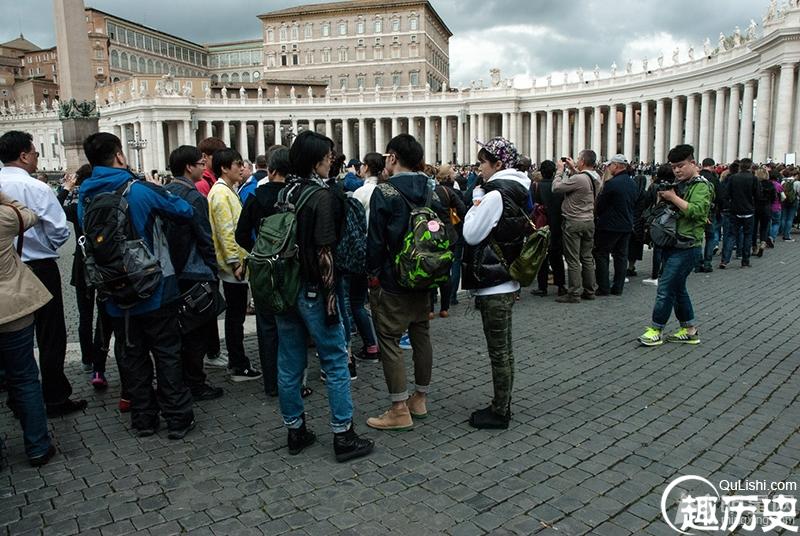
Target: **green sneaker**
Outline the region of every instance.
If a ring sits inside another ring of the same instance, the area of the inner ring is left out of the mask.
[[[644,334],[639,337],[638,340],[642,345],[647,346],[655,346],[662,345],[664,341],[662,334],[662,330],[653,327],[649,327]]]
[[[672,342],[696,345],[700,343],[699,332],[695,331],[695,334],[689,334],[687,328],[682,327],[673,334],[668,336],[667,339],[668,342]]]

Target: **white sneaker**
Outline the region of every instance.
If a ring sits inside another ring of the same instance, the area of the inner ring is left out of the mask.
[[[627,276],[624,281],[625,283],[629,283],[630,281],[630,280]]]
[[[228,368],[228,359],[226,355],[218,354],[212,357],[207,356],[204,360],[205,367],[218,368]]]
[[[642,283],[645,284],[655,286],[659,285],[658,284],[658,279],[647,278],[647,279],[642,280]]]

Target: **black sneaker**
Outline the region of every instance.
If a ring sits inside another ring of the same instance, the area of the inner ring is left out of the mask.
[[[219,387],[215,387],[205,383],[198,388],[192,389],[192,396],[195,401],[202,401],[216,399],[222,397],[224,393],[223,389]]]
[[[363,349],[355,355],[356,359],[366,362],[371,363],[376,363],[380,361],[380,353],[379,351],[371,353],[367,352],[365,348],[361,348]]]
[[[506,416],[500,415],[494,412],[491,406],[474,412],[473,412],[469,419],[469,424],[473,427],[479,429],[507,429],[510,421],[510,416]]]
[[[251,368],[247,368],[243,369],[231,369],[231,380],[235,382],[241,382],[255,380],[260,379],[262,376],[261,372]]]
[[[86,410],[88,403],[84,400],[76,400],[68,399],[61,404],[48,405],[46,412],[48,417],[54,417],[63,416],[74,412]]]
[[[316,439],[316,435],[307,428],[305,413],[301,416],[302,422],[301,427],[296,429],[289,429],[287,442],[290,455],[296,455],[306,448],[314,443]]]
[[[374,447],[374,441],[369,439],[360,438],[355,432],[352,423],[350,427],[346,432],[334,434],[334,450],[337,462],[343,462],[370,454]]]
[[[168,435],[168,439],[175,440],[184,439],[189,432],[194,429],[196,425],[196,422],[193,418],[186,426],[179,428],[174,428],[169,430]]]
[[[351,357],[349,364],[348,362],[348,367],[351,381],[353,381],[357,379],[356,360]]]
[[[155,435],[158,431],[160,427],[160,420],[155,420],[153,424],[147,425],[143,427],[139,427],[135,428],[135,432],[137,436],[141,438],[148,437]]]
[[[51,444],[49,448],[46,453],[40,456],[29,458],[29,463],[31,467],[40,467],[48,463],[57,452],[55,447]]]

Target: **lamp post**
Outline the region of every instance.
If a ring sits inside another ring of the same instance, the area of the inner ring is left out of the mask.
[[[130,148],[136,151],[137,157],[137,171],[142,173],[142,164],[141,151],[147,146],[148,140],[140,138],[136,134],[134,139],[128,141],[127,143]]]
[[[292,126],[294,117],[293,114],[289,114],[289,118],[290,124],[287,126],[282,125],[280,128],[281,133],[281,137],[282,143],[285,137],[287,141],[285,146],[290,146],[293,140],[298,134],[304,130],[304,127],[298,126],[297,133],[294,132],[294,127]]]

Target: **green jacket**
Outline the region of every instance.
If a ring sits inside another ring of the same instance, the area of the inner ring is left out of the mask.
[[[701,177],[696,177],[689,181],[681,196],[688,204],[687,210],[679,212],[677,223],[677,231],[679,235],[694,239],[694,247],[702,246],[703,241],[710,208],[714,197],[713,186],[705,179]]]

